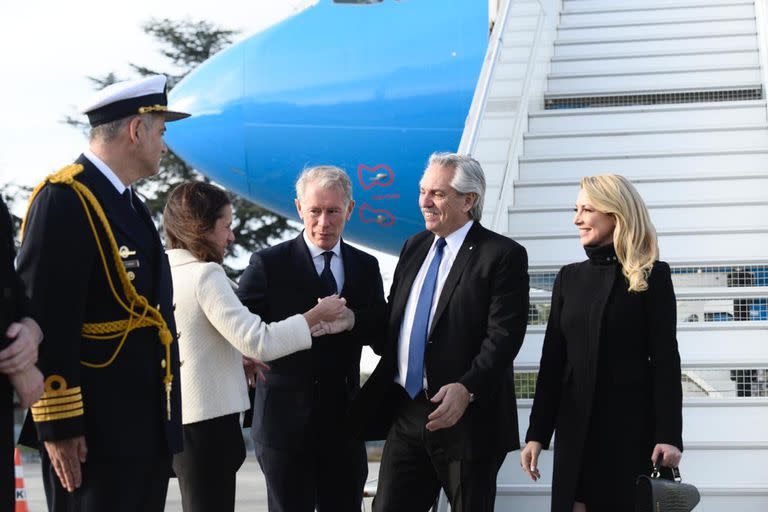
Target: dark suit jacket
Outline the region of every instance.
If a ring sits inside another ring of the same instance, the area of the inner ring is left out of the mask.
[[[0,287],[1,291],[0,298],[0,350],[6,348],[11,342],[4,337],[5,331],[11,323],[31,314],[29,302],[24,289],[24,285],[17,273],[14,266],[15,252],[14,234],[11,217],[5,203],[0,200]]]
[[[526,250],[509,238],[489,231],[476,222],[469,231],[444,284],[429,332],[424,362],[428,384],[427,394],[431,397],[446,383],[461,382],[476,398],[456,425],[433,434],[453,458],[468,458],[502,453],[519,448],[516,401],[514,388],[513,361],[522,344],[527,322],[529,295]],[[397,366],[399,334],[405,308],[412,285],[434,239],[432,232],[424,231],[405,242],[396,268],[388,303],[389,310],[382,359],[354,402],[350,412],[350,429],[367,439],[384,439],[390,426],[397,402],[403,394],[399,385],[394,382]]]
[[[382,281],[377,260],[372,256],[341,241],[341,248],[345,277],[341,295],[357,316],[353,331],[313,339],[311,349],[295,353],[271,362],[266,384],[256,387],[253,409],[253,437],[258,444],[283,449],[297,449],[316,438],[329,442],[343,434],[337,425],[343,418],[350,400],[359,390],[360,359],[362,346],[373,342],[379,332],[385,309]],[[278,321],[310,309],[325,294],[302,234],[294,239],[253,254],[249,264],[239,281],[238,295],[247,307],[267,322]]]
[[[104,363],[115,351],[121,339],[91,340],[80,336],[83,323],[121,320],[129,317],[113,297],[96,243],[81,202],[69,185],[48,183],[41,191],[30,208],[18,265],[30,297],[34,316],[39,321],[45,337],[40,349],[38,366],[47,378],[56,375],[64,379],[67,389],[82,388],[83,414],[33,423],[30,413],[27,417],[21,439],[22,443],[33,446],[40,440],[61,440],[85,434],[89,460],[152,457],[181,451],[178,343],[174,340],[171,346],[171,368],[175,379],[172,390],[171,421],[166,420],[166,396],[163,383],[165,351],[159,340],[157,328],[149,327],[132,331],[113,363],[105,368],[88,368],[80,362]],[[134,196],[135,212],[109,181],[89,160],[82,156],[76,161],[85,168],[76,178],[93,192],[104,210],[118,245],[136,252],[123,259],[123,263],[135,276],[133,283],[138,293],[159,307],[172,333],[176,333],[172,309],[172,288],[170,268],[157,231],[144,204]],[[96,215],[89,207],[107,255],[107,266],[121,298],[123,294],[106,237]]]
[[[6,348],[11,342],[5,336],[5,332],[10,324],[26,316],[31,316],[30,308],[23,284],[14,267],[15,250],[13,229],[10,215],[4,203],[0,199],[0,292],[0,350]],[[13,408],[12,387],[6,375],[0,374],[0,510],[12,510],[14,501],[14,484],[13,447],[14,443],[13,428]]]

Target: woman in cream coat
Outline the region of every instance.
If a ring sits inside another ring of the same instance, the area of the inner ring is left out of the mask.
[[[344,328],[345,300],[334,296],[326,297],[304,314],[298,314],[281,321],[267,324],[241,304],[234,291],[236,285],[229,280],[221,264],[228,245],[233,241],[231,204],[224,191],[208,183],[192,182],[177,186],[171,193],[164,211],[164,227],[174,287],[175,318],[179,334],[181,369],[182,412],[184,451],[174,457],[173,467],[178,476],[184,512],[235,510],[235,475],[246,455],[238,415],[250,406],[247,390],[248,383],[253,377],[254,366],[264,364],[251,360],[269,361],[311,347],[311,328],[325,321]]]

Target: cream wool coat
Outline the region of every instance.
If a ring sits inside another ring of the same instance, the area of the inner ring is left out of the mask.
[[[309,327],[303,316],[298,314],[284,320],[267,324],[257,315],[251,313],[240,301],[234,293],[236,286],[228,277],[219,263],[198,261],[189,251],[182,249],[167,250],[173,279],[175,316],[179,337],[180,358],[183,365],[181,369],[182,424],[189,424],[246,410],[250,406],[242,361],[242,354],[267,362],[312,347]]]

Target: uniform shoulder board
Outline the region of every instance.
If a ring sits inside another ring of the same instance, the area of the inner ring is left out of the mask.
[[[48,176],[45,181],[52,183],[56,183],[71,184],[75,176],[83,171],[84,167],[80,164],[71,164],[66,166],[54,173]]]

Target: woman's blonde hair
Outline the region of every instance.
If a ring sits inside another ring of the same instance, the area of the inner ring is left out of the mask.
[[[593,206],[601,212],[612,215],[616,221],[613,238],[616,254],[622,266],[622,271],[629,283],[629,291],[641,292],[647,290],[648,286],[647,280],[653,265],[659,256],[657,236],[644,201],[629,180],[622,176],[614,174],[583,177],[580,182],[580,186],[587,194]]]

